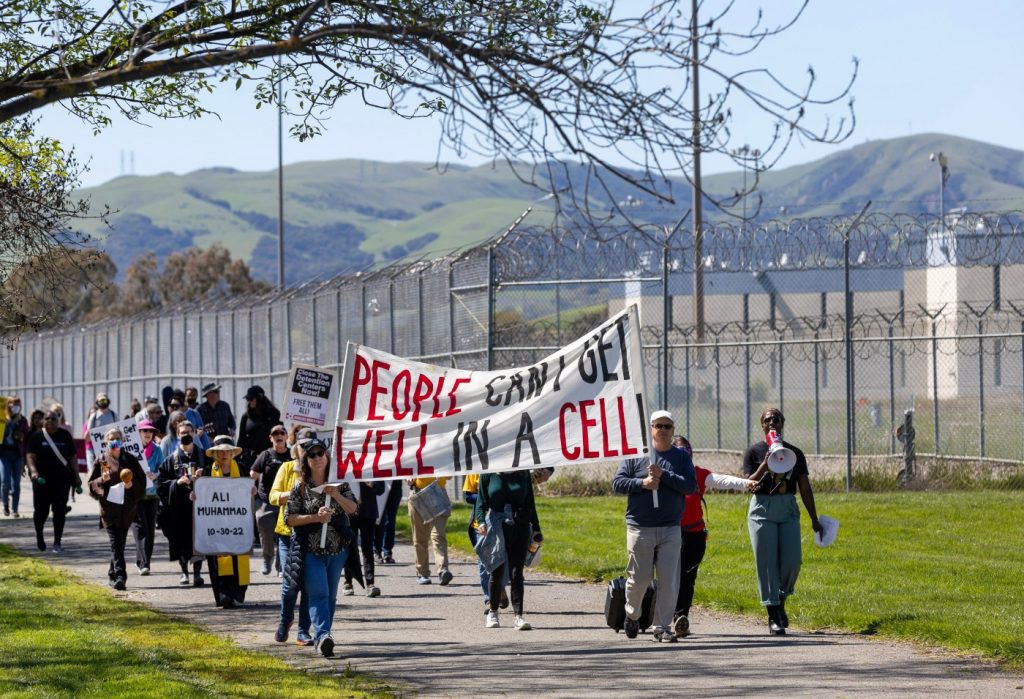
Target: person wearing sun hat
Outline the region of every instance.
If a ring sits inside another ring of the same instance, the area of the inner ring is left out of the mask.
[[[250,555],[226,555],[224,556],[208,556],[207,558],[216,605],[225,609],[232,609],[243,605],[249,581]],[[220,435],[214,439],[214,443],[206,452],[206,456],[213,460],[210,475],[215,478],[232,478],[249,477],[248,472],[242,472],[235,458],[243,451],[234,442],[230,436]],[[253,486],[253,496],[257,489]]]
[[[138,423],[138,430],[143,446],[143,455],[146,461],[141,465],[146,477],[145,486],[145,493],[137,505],[136,516],[131,528],[136,545],[136,566],[142,576],[150,575],[150,565],[152,558],[156,525],[157,510],[159,501],[156,482],[164,456],[155,439],[157,428],[150,420],[144,419]]]

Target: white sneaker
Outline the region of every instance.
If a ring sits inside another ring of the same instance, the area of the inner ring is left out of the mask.
[[[500,624],[497,612],[493,611],[489,611],[486,618],[485,628],[499,628]]]
[[[343,587],[342,595],[345,596],[353,596],[354,594],[354,588],[350,586],[347,586]]]
[[[522,616],[516,616],[514,623],[514,629],[521,631],[527,631],[533,629],[529,622],[525,620]]]

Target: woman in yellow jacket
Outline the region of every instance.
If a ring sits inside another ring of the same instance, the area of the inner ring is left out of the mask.
[[[416,563],[417,583],[421,585],[431,584],[428,550],[428,539],[432,542],[437,573],[441,586],[449,585],[454,575],[450,572],[447,545],[446,526],[450,513],[436,517],[429,522],[424,522],[410,502],[408,508],[412,531]],[[444,489],[448,478],[419,478],[407,480],[407,483],[415,494],[435,481]]]
[[[285,521],[286,505],[292,488],[301,478],[300,459],[306,444],[317,438],[316,432],[310,428],[297,430],[291,454],[294,460],[284,462],[279,469],[269,494],[270,504],[279,508],[275,531],[278,535],[278,554],[282,567],[288,559],[288,552],[291,545],[292,530]],[[306,595],[288,585],[286,579],[282,576],[281,605],[279,625],[275,634],[275,641],[281,643],[288,641],[289,631],[294,619],[294,613],[297,599],[299,603],[299,627],[296,639],[297,646],[313,646],[313,640],[310,633],[311,623],[308,601]]]

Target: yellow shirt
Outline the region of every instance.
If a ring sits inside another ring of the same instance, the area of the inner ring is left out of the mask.
[[[475,473],[472,473],[464,477],[463,491],[466,493],[474,494],[478,492],[479,484],[479,475]]]
[[[276,475],[275,479],[268,497],[271,505],[278,506],[279,510],[275,533],[284,536],[291,536],[292,531],[285,521],[285,515],[286,507],[281,504],[281,495],[289,495],[296,482],[301,479],[301,469],[297,460],[283,462]]]
[[[436,480],[441,488],[444,488],[448,479],[445,477],[439,479],[431,477],[426,478],[421,478],[415,479],[415,490],[422,490]]]

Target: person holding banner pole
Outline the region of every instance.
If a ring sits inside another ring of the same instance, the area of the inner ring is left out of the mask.
[[[102,452],[95,461],[88,480],[91,496],[99,501],[101,526],[107,531],[110,548],[109,582],[115,590],[125,590],[127,575],[124,553],[128,531],[135,519],[138,504],[144,496],[148,480],[138,460],[122,447],[123,434],[117,429],[109,429],[104,436]]]
[[[332,657],[335,643],[331,634],[339,584],[353,534],[349,518],[357,512],[358,506],[347,483],[328,484],[330,459],[326,445],[318,438],[308,443],[300,460],[301,480],[292,489],[287,502],[287,523],[295,530],[293,546],[298,546],[302,556],[302,584],[309,597],[310,616],[314,630],[314,639],[317,652],[325,657]]]
[[[156,483],[160,465],[164,462],[162,449],[154,442],[157,428],[149,419],[140,421],[138,428],[146,461],[145,476],[145,494],[137,506],[136,520],[131,526],[136,545],[136,566],[142,576],[149,575],[154,544],[157,510],[159,502]]]
[[[309,646],[314,643],[310,633],[311,624],[308,600],[308,596],[297,581],[293,582],[285,570],[292,546],[296,544],[297,540],[286,520],[286,506],[293,488],[301,479],[301,467],[300,460],[303,455],[305,447],[317,439],[316,431],[300,425],[293,425],[290,435],[292,460],[281,464],[268,495],[270,504],[278,508],[278,518],[275,530],[278,540],[278,556],[282,566],[281,605],[279,623],[274,639],[280,644],[287,641],[290,628],[294,619],[296,602],[299,606],[299,627],[296,638],[296,645]]]
[[[611,484],[614,492],[628,495],[626,514],[626,539],[628,555],[624,630],[628,639],[637,638],[643,598],[656,571],[659,588],[655,607],[653,640],[661,642],[677,642],[672,626],[679,582],[679,564],[682,539],[679,523],[684,512],[685,496],[696,490],[696,477],[690,456],[671,445],[674,423],[669,411],[659,410],[651,414],[651,451],[646,455],[622,461]]]
[[[232,609],[243,606],[248,585],[250,581],[250,555],[245,555],[207,556],[208,565],[216,606],[226,609]],[[215,437],[213,446],[206,450],[206,456],[214,460],[209,475],[215,478],[239,478],[244,476],[235,459],[243,451],[235,445],[233,440],[228,434]],[[252,488],[252,495],[256,494],[255,484]],[[194,492],[191,497],[195,498]]]
[[[205,583],[201,576],[202,558],[193,560],[193,533],[194,527],[193,514],[192,489],[195,479],[209,473],[204,452],[197,445],[193,425],[186,420],[181,420],[177,428],[178,447],[161,463],[156,487],[162,504],[161,527],[168,540],[170,560],[179,562],[181,572],[180,585],[188,585],[190,581],[188,566],[192,564],[191,584],[195,587],[200,587]]]

